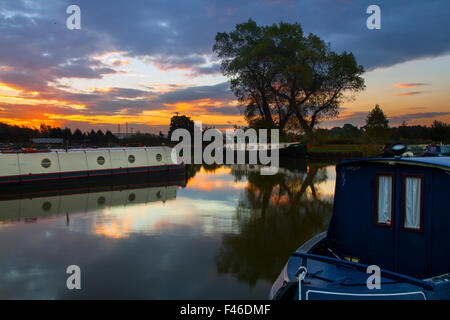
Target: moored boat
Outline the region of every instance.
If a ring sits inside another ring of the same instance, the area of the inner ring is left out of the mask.
[[[312,238],[293,253],[272,288],[270,294],[270,299],[298,299],[305,300],[351,299],[450,299],[450,216],[446,197],[450,194],[450,157],[393,157],[345,160],[336,166],[336,181],[333,214],[327,231]]]
[[[450,156],[450,146],[448,145],[442,145],[437,144],[439,145],[430,145],[426,147],[424,154],[426,156]]]
[[[54,150],[43,152],[16,152],[0,153],[0,186],[20,185],[34,183],[67,182],[75,182],[81,180],[107,178],[133,174],[156,175],[166,174],[185,170],[185,165],[181,162],[173,162],[171,156],[171,147],[151,147],[149,148],[106,148],[90,149]]]

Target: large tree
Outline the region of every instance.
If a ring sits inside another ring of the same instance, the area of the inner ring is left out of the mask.
[[[340,54],[332,51],[329,45],[313,34],[305,36],[300,25],[281,22],[270,26],[259,26],[251,19],[247,22],[236,26],[235,30],[229,33],[218,33],[213,49],[222,60],[222,73],[231,80],[231,89],[245,107],[244,114],[249,122],[261,121],[265,124],[277,127],[283,130],[288,124],[300,127],[312,141],[314,137],[313,130],[319,121],[325,118],[335,117],[342,102],[348,97],[347,93],[355,93],[364,89],[364,80],[360,76],[364,71],[362,66],[358,65],[352,53],[344,52]]]

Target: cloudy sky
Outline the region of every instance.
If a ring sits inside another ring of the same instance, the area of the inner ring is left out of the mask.
[[[366,90],[343,105],[338,118],[324,122],[322,126],[332,126],[350,123],[361,126],[369,110],[378,102],[390,118],[393,126],[405,121],[410,124],[429,124],[435,119],[450,122],[450,18],[450,2],[446,0],[237,0],[218,1],[198,0],[69,0],[0,0],[0,122],[32,126],[42,123],[86,130],[102,128],[116,132],[119,123],[123,131],[126,121],[135,131],[150,132],[166,131],[172,115],[178,112],[219,128],[245,124],[225,77],[220,74],[219,62],[212,52],[216,32],[231,31],[235,25],[251,18],[259,24],[266,25],[283,21],[300,23],[306,33],[314,33],[331,43],[332,48],[339,52],[343,50],[352,51],[358,62],[365,67]],[[375,3],[381,7],[381,30],[370,30],[366,27],[367,7]],[[67,6],[77,4],[81,10],[81,30],[69,30],[66,25]]]

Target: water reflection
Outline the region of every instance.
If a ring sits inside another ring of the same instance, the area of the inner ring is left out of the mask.
[[[281,168],[278,174],[273,176],[262,176],[258,174],[260,168],[244,165],[233,167],[233,173],[239,180],[244,174],[248,179],[248,184],[238,202],[234,218],[239,226],[239,232],[235,234],[224,234],[222,241],[222,246],[216,260],[218,272],[235,274],[239,280],[245,281],[252,286],[259,280],[265,279],[272,283],[279,273],[290,254],[301,244],[316,234],[325,230],[328,224],[332,209],[332,200],[326,187],[322,192],[321,185],[328,180],[326,167],[314,165],[309,166],[306,173],[299,170],[288,170]]]
[[[175,199],[178,186],[174,185],[168,186],[164,185],[155,187],[122,189],[113,191],[109,190],[91,190],[91,192],[71,194],[60,194],[48,196],[40,194],[35,194],[31,197],[0,201],[0,221],[5,222],[23,221],[28,222],[35,222],[39,219],[51,217],[63,214],[67,216],[78,213],[87,213],[98,210],[107,209],[111,209],[115,207],[121,207],[125,208],[157,201],[163,202]]]
[[[280,168],[279,174],[272,176],[260,176],[258,166],[193,166],[188,169],[187,176],[177,181],[156,181],[145,183],[109,186],[90,186],[78,189],[40,190],[32,193],[0,194],[0,298],[58,299],[95,298],[194,299],[266,298],[271,284],[291,252],[312,235],[325,229],[330,215],[334,188],[334,166],[303,165]],[[70,291],[66,289],[66,267],[72,264],[78,264],[82,270],[82,291]]]

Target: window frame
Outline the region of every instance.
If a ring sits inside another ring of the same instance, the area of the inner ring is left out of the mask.
[[[375,219],[374,221],[376,226],[391,229],[393,229],[395,220],[395,182],[396,174],[391,172],[376,172],[375,175],[375,192],[374,215]],[[391,212],[390,214],[391,218],[391,222],[389,225],[385,223],[382,223],[378,222],[378,217],[379,187],[379,177],[381,177],[382,176],[390,176],[391,178],[392,183],[391,188]]]
[[[50,159],[49,158],[45,158],[41,160],[41,167],[44,167],[42,168],[47,169],[51,167],[52,163]]]
[[[411,232],[419,233],[423,233],[424,229],[424,174],[407,174],[402,174],[402,217],[401,230]],[[406,178],[419,178],[421,182],[420,193],[420,219],[419,217],[420,224],[420,228],[418,229],[405,227],[406,217]]]

